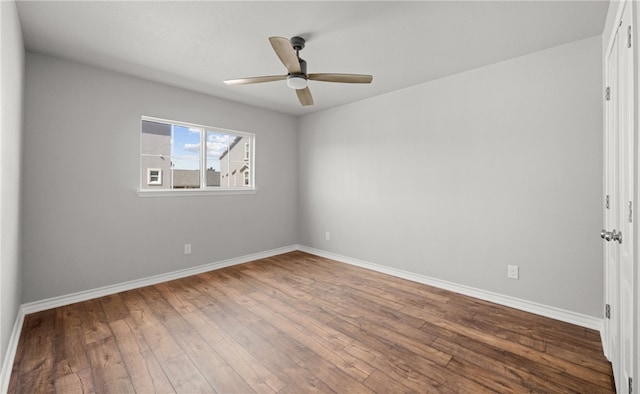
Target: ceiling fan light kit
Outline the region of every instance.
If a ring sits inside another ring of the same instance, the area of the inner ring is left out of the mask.
[[[291,40],[281,37],[269,37],[269,41],[280,60],[287,69],[288,75],[254,77],[242,78],[224,81],[225,84],[230,85],[249,84],[276,81],[286,79],[288,87],[295,90],[299,100],[302,106],[313,105],[313,99],[310,91],[308,87],[308,80],[339,83],[371,83],[373,78],[371,75],[359,74],[339,74],[329,73],[307,74],[307,62],[299,57],[299,51],[305,47],[305,39],[297,36],[290,39]]]
[[[292,74],[287,77],[287,86],[290,88],[297,90],[299,89],[303,89],[307,87],[307,80],[305,76],[303,75],[298,75]]]

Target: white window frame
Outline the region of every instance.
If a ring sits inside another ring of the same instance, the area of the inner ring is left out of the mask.
[[[200,129],[200,189],[165,189],[159,190],[138,188],[137,194],[141,197],[150,197],[212,195],[247,194],[255,194],[257,191],[255,184],[254,177],[251,177],[249,185],[245,185],[244,180],[241,186],[236,187],[230,186],[206,186],[206,140],[207,132],[214,132],[243,137],[249,139],[249,159],[245,150],[244,160],[249,161],[248,167],[252,172],[255,171],[255,152],[256,141],[255,134],[242,131],[233,130],[210,126],[147,116],[142,116],[140,126],[145,121],[155,122]],[[141,172],[142,170],[142,133],[140,128],[140,159],[139,166]],[[149,180],[149,173],[147,173],[147,184],[150,185]],[[148,170],[160,170],[160,174],[162,173],[161,169],[154,168]],[[160,176],[160,182],[162,182],[162,176]]]
[[[162,174],[162,169],[158,168],[147,168],[147,185],[150,185],[155,186],[160,185],[160,187],[163,183]],[[152,172],[157,172],[157,180],[152,180]]]

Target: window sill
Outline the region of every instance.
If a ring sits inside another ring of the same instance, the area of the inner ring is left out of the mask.
[[[257,194],[257,189],[238,189],[216,190],[201,190],[196,189],[192,190],[161,190],[157,191],[151,190],[138,190],[137,193],[139,197],[184,197],[216,195],[232,195],[253,194]]]

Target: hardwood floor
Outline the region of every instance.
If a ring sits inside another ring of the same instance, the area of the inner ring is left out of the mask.
[[[303,253],[291,253],[28,315],[24,323],[10,381],[9,393],[130,393],[173,393],[219,392],[236,393],[296,393],[319,392],[360,393],[402,393],[407,392],[478,393],[482,392],[515,393],[613,393],[611,369],[602,352],[598,332]]]

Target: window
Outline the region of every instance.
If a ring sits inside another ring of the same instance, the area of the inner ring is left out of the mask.
[[[150,185],[162,185],[162,170],[157,168],[147,168],[147,184]]]
[[[141,128],[141,155],[140,159],[141,173],[140,191],[181,191],[254,190],[254,180],[246,177],[242,172],[253,168],[253,153],[254,135],[249,133],[226,130],[205,126],[147,117],[142,117]]]
[[[243,172],[244,174],[244,185],[246,186],[250,185],[250,179],[249,172],[248,168]]]

